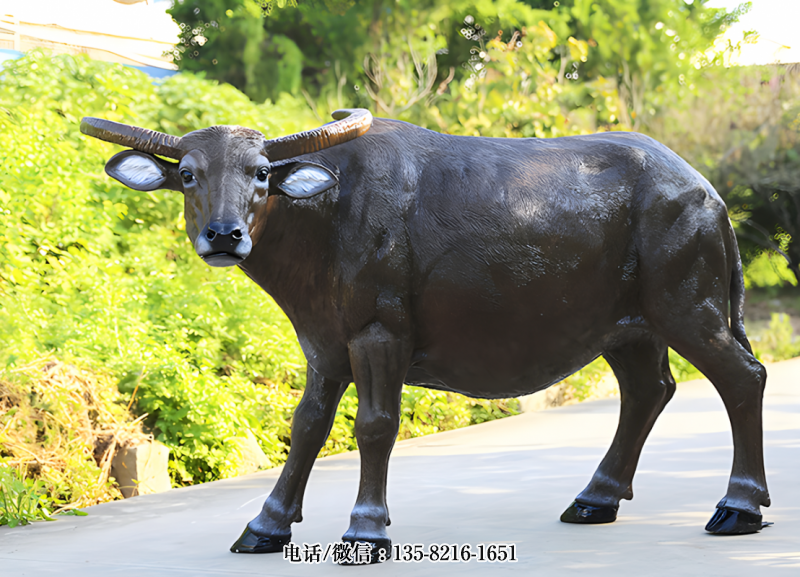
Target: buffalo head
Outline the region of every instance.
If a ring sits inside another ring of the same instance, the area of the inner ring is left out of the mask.
[[[192,132],[182,137],[172,136],[150,130],[90,117],[82,119],[81,130],[84,134],[133,148],[114,155],[104,167],[109,175],[131,188],[144,191],[168,189],[184,192],[186,230],[199,256],[211,266],[230,266],[238,264],[249,255],[254,242],[252,226],[257,212],[266,204],[270,183],[271,169],[304,154],[315,152],[353,139],[365,133],[372,125],[372,116],[367,110],[338,110],[332,114],[336,121],[313,130],[269,140],[258,131],[236,126],[216,126]],[[337,183],[336,176],[322,166],[309,163],[297,163],[276,187],[291,197],[304,198],[324,191]]]

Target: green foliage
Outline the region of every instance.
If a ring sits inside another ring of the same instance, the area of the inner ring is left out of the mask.
[[[785,259],[780,255],[774,252],[768,251],[764,251],[757,254],[746,266],[744,272],[745,288],[749,290],[754,288],[763,289],[771,292],[776,290],[785,285],[797,286],[797,279],[792,273]]]
[[[113,414],[123,405],[142,416],[147,429],[170,448],[170,470],[174,484],[183,485],[234,476],[242,469],[241,440],[254,436],[273,466],[284,462],[288,450],[291,416],[305,385],[305,361],[288,320],[273,301],[239,271],[212,269],[199,260],[185,234],[180,195],[169,191],[136,192],[103,176],[103,165],[115,150],[114,146],[80,135],[77,122],[86,114],[179,134],[214,124],[240,124],[259,129],[270,137],[302,130],[318,124],[305,103],[290,96],[256,105],[237,89],[185,73],[156,84],[136,70],[81,58],[33,53],[7,65],[0,84],[0,162],[8,169],[0,173],[0,344],[0,366],[5,366],[6,403],[0,411],[0,428],[13,422],[21,437],[70,440],[69,427],[54,434],[56,421],[70,422],[61,412],[71,408],[70,391],[39,384],[28,364],[46,355],[69,359],[123,395],[119,399],[110,394],[97,404]],[[410,387],[403,393],[402,439],[515,413],[515,402],[478,401]],[[70,444],[76,451],[59,457],[59,467],[42,467],[33,473],[43,480],[51,502],[57,505],[96,503],[116,496],[93,453],[91,440]],[[342,399],[332,433],[322,455],[355,448],[352,430],[358,403],[352,386]],[[27,399],[45,399],[53,413],[30,407]],[[11,454],[9,437],[2,437],[0,443],[4,455]]]
[[[398,439],[402,440],[480,423],[517,414],[521,411],[517,399],[496,400],[472,399],[459,394],[450,393],[413,386],[405,386],[402,391],[401,406],[401,418]],[[354,426],[358,404],[355,387],[352,383],[345,392],[338,408],[332,431],[320,454],[323,456],[358,449],[354,433]]]
[[[591,363],[568,377],[562,382],[565,387],[564,393],[565,400],[576,401],[583,401],[593,397],[597,393],[598,387],[604,379],[613,378],[613,374],[611,368],[603,357],[599,357]]]
[[[520,413],[519,404],[515,399],[495,401],[465,398],[461,395],[417,387],[404,387],[401,409],[401,424],[398,439],[406,439],[493,420]]]
[[[514,398],[501,400],[467,399],[470,409],[470,420],[469,424],[477,424],[519,414],[521,409],[519,401]],[[448,403],[451,405],[452,401]]]
[[[772,313],[768,329],[753,336],[754,351],[758,359],[764,362],[775,362],[795,357],[800,355],[800,342],[795,337],[789,315],[782,313]]]
[[[670,369],[676,382],[681,382],[703,378],[703,374],[695,367],[691,363],[671,349],[668,352],[669,355]]]
[[[473,46],[474,59],[469,62],[470,75],[459,79],[455,77],[446,85],[440,85],[435,93],[423,93],[424,99],[417,96],[423,83],[420,78],[415,79],[416,91],[410,99],[403,87],[409,83],[403,73],[405,69],[418,70],[418,66],[382,66],[386,71],[373,68],[367,91],[381,112],[434,129],[455,134],[512,137],[539,137],[558,136],[583,132],[589,127],[582,124],[588,116],[591,128],[599,117],[603,123],[610,121],[604,99],[590,110],[575,106],[576,87],[558,78],[558,68],[548,60],[559,39],[544,22],[527,27],[524,37],[518,32],[505,41],[500,35],[485,41],[474,24],[467,33],[473,38],[478,37]],[[586,43],[574,41],[572,46],[577,55],[587,50]],[[428,78],[435,74],[435,60],[430,59],[428,65],[434,72],[426,71]],[[583,89],[600,93],[604,88],[598,84]],[[428,80],[427,85],[432,89],[432,83]]]
[[[252,0],[206,0],[201,2],[191,1],[176,2],[169,11],[181,27],[181,34],[171,55],[181,68],[188,71],[206,71],[212,78],[231,84],[244,92],[255,101],[262,102],[268,98],[279,98],[282,93],[299,94],[304,56],[297,44],[280,29],[269,34],[262,23],[270,12],[277,19],[279,13],[289,12],[286,8],[297,8],[294,2],[278,2],[280,10],[272,11],[273,3],[259,2]]]
[[[703,1],[686,2],[682,0],[563,0],[556,11],[568,17],[566,25],[576,38],[587,41],[593,48],[587,54],[579,68],[589,81],[611,77],[618,88],[620,98],[619,121],[625,126],[638,130],[645,115],[653,116],[664,103],[664,95],[686,93],[684,87],[692,84],[700,69],[714,62],[715,57],[706,54],[717,36],[749,9],[749,2],[730,13],[723,9],[707,7]]]
[[[78,134],[79,117],[93,115],[179,133],[216,123],[249,125],[272,135],[300,130],[316,123],[306,108],[286,97],[280,105],[256,105],[232,88],[186,74],[156,85],[138,71],[85,59],[33,53],[5,67],[0,95],[0,162],[9,169],[0,173],[0,237],[5,249],[0,255],[0,360],[16,367],[47,353],[60,357],[69,356],[116,374],[123,392],[134,397],[133,408],[146,417],[158,438],[172,449],[174,480],[181,483],[219,478],[236,469],[235,453],[229,440],[251,429],[274,464],[283,462],[290,410],[295,402],[289,388],[302,388],[304,362],[289,323],[278,307],[241,273],[228,274],[203,265],[182,232],[181,197],[171,192],[140,193],[120,186],[101,174],[103,165],[115,148]]]
[[[676,151],[707,177],[726,201],[737,235],[743,260],[752,274],[746,277],[747,286],[761,287],[786,283],[786,276],[779,271],[785,268],[774,259],[782,253],[791,263],[789,268],[795,277],[789,284],[796,284],[800,254],[800,245],[792,241],[800,232],[797,207],[800,173],[800,77],[795,66],[754,66],[704,69],[695,81],[697,90],[692,96],[669,102],[671,113],[648,123],[649,133]],[[773,256],[759,257],[765,251]]]
[[[44,495],[44,485],[42,481],[25,478],[16,469],[0,463],[0,526],[7,525],[12,528],[18,525],[25,525],[37,520],[53,520],[50,512],[42,502]]]
[[[719,192],[725,197],[733,219],[737,225],[737,235],[747,251],[770,250],[784,255],[795,278],[800,279],[800,243],[795,241],[800,235],[800,132],[800,73],[790,67],[763,70],[757,90],[767,100],[762,124],[740,132],[733,148],[728,151],[713,173],[713,181]]]
[[[509,0],[485,3],[460,2],[433,6],[417,1],[412,11],[402,16],[403,4],[378,26],[365,47],[362,71],[333,65],[334,76],[325,83],[323,74],[315,74],[308,96],[320,112],[353,105],[371,108],[379,115],[390,116],[448,133],[493,136],[529,136],[546,137],[593,132],[599,129],[637,129],[660,117],[659,110],[699,90],[694,81],[709,65],[719,63],[723,57],[706,52],[719,30],[735,20],[738,14],[702,7],[699,1],[690,7],[681,0],[663,0],[644,11],[641,0],[619,0],[591,4],[580,2],[551,10],[533,9],[527,3]],[[595,20],[609,25],[595,27]]]
[[[46,483],[42,480],[28,477],[17,469],[0,461],[0,526],[6,525],[13,528],[19,525],[26,525],[35,520],[53,521],[52,502]],[[54,513],[57,515],[86,516],[87,513],[76,508],[71,508]]]
[[[674,96],[685,97],[702,67],[721,61],[707,52],[717,35],[748,9],[748,3],[731,12],[707,7],[704,0],[567,0],[557,3],[540,0],[512,0],[436,2],[425,0],[316,1],[278,5],[250,0],[185,0],[175,3],[170,12],[183,31],[174,53],[182,69],[207,72],[211,77],[230,82],[257,101],[302,89],[325,118],[330,109],[364,105],[383,115],[406,118],[429,127],[472,134],[480,128],[524,137],[537,132],[520,125],[539,117],[538,133],[553,135],[595,130],[597,126],[612,125],[637,128]],[[439,104],[429,119],[426,110],[435,99],[450,105]],[[477,78],[487,77],[487,85],[473,94]],[[506,55],[498,58],[501,43],[507,45]],[[405,112],[417,103],[418,111]]]

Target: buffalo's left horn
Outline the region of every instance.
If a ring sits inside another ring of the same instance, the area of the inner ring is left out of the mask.
[[[336,121],[315,129],[265,141],[265,151],[269,160],[274,161],[283,160],[325,149],[354,139],[366,133],[371,128],[373,117],[367,109],[343,109],[333,112],[332,116]]]
[[[181,160],[180,138],[155,131],[92,117],[84,117],[81,122],[80,129],[82,133],[99,139],[129,147],[136,150],[152,154],[156,154],[177,160]]]

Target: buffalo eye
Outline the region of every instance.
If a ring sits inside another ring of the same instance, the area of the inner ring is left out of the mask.
[[[267,168],[263,167],[258,170],[256,174],[256,178],[261,182],[266,182],[268,178],[269,172]]]
[[[185,169],[184,169],[180,171],[180,175],[184,183],[187,184],[191,183],[194,179],[194,178],[193,174],[189,171]]]

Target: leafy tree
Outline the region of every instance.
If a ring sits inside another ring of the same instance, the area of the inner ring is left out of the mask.
[[[718,191],[725,197],[737,227],[737,235],[744,251],[750,257],[766,249],[778,252],[786,259],[793,274],[800,282],[800,69],[796,65],[787,67],[766,67],[758,71],[749,101],[752,107],[761,111],[758,125],[737,130],[737,145],[728,150],[712,174],[713,181]]]
[[[256,101],[278,97],[283,91],[298,95],[302,84],[324,83],[334,72],[333,63],[348,63],[344,74],[351,73],[351,65],[363,59],[362,47],[368,43],[370,34],[380,22],[380,1],[356,5],[350,0],[334,0],[303,2],[299,6],[294,2],[262,2],[254,0],[178,0],[168,12],[182,28],[181,37],[173,53],[181,69],[193,71],[204,71],[211,77],[234,85]]]
[[[506,41],[500,33],[489,39],[479,33],[483,28],[470,17],[465,20],[466,34],[474,43],[464,74],[460,78],[452,74],[440,83],[434,93],[430,68],[435,68],[435,60],[430,59],[423,69],[429,90],[425,98],[408,99],[407,80],[403,66],[387,66],[385,70],[372,69],[370,81],[374,87],[367,91],[379,109],[393,116],[448,133],[491,136],[556,136],[583,132],[584,128],[575,122],[580,113],[569,100],[576,87],[558,81],[558,68],[548,58],[557,41],[555,33],[543,22],[516,32]],[[423,92],[424,83],[417,73],[416,89],[410,96],[415,97]],[[576,51],[586,50],[586,43],[574,41]],[[597,110],[587,111],[593,117]],[[403,106],[387,106],[387,102]]]
[[[355,90],[377,79],[376,73],[394,67],[416,70],[425,67],[424,78],[403,72],[413,84],[432,85],[472,75],[473,45],[475,29],[508,42],[512,36],[544,23],[557,38],[546,59],[557,66],[558,82],[612,84],[619,96],[618,111],[607,118],[611,123],[639,129],[644,115],[652,116],[669,93],[691,85],[697,70],[708,63],[705,53],[715,38],[750,6],[745,4],[732,12],[706,7],[706,0],[605,0],[498,0],[483,2],[458,0],[444,4],[426,0],[372,0],[356,3],[346,0],[271,3],[251,0],[179,0],[170,12],[184,30],[176,55],[182,69],[204,70],[213,78],[232,83],[257,101],[304,90],[314,99],[326,93],[345,104],[364,104],[365,93]],[[597,90],[572,91],[573,106],[590,107]],[[435,52],[435,62],[428,62]]]
[[[181,34],[172,55],[182,70],[197,71],[206,70],[210,77],[230,84],[244,91],[254,100],[260,102],[274,94],[298,92],[302,69],[302,55],[296,44],[283,34],[267,35],[262,23],[264,9],[260,3],[253,0],[206,0],[202,2],[188,2],[178,0],[169,11],[181,27]]]
[[[545,11],[537,11],[516,0],[482,2],[458,0],[445,4],[427,0],[371,0],[357,3],[345,0],[314,1],[284,4],[284,8],[253,0],[178,0],[169,12],[184,31],[174,54],[182,69],[207,72],[213,78],[232,83],[259,102],[265,94],[274,99],[282,91],[297,91],[299,79],[306,91],[316,95],[323,87],[336,84],[348,77],[350,86],[361,85],[367,80],[365,61],[370,55],[384,55],[390,51],[395,59],[412,49],[426,56],[435,52],[444,79],[451,66],[457,70],[469,60],[471,43],[460,34],[465,16],[472,14],[476,21],[507,28],[509,38],[515,29],[553,15]],[[283,47],[285,63],[278,65],[275,61],[279,56],[271,46],[278,44]],[[276,66],[282,67],[278,74],[273,71]]]
[[[717,36],[749,9],[750,3],[744,3],[731,12],[706,6],[708,0],[562,0],[525,0],[528,4],[541,8],[553,6],[554,11],[565,17],[565,25],[574,37],[588,42],[592,48],[581,62],[571,58],[563,46],[558,52],[561,62],[560,74],[582,75],[591,80],[607,77],[615,81],[620,96],[619,123],[639,130],[644,116],[653,116],[667,93],[691,85],[699,69],[713,62],[715,56],[706,54]]]

